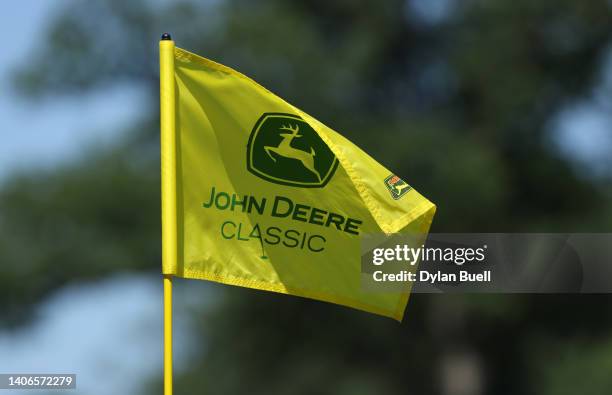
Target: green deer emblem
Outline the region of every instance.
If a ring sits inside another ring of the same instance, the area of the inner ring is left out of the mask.
[[[276,162],[276,157],[272,153],[283,157],[300,161],[304,167],[314,174],[321,183],[321,176],[314,166],[314,158],[316,155],[314,148],[310,146],[310,152],[305,151],[292,147],[291,144],[294,138],[299,138],[303,136],[299,132],[299,126],[284,125],[279,129],[289,131],[292,133],[280,133],[282,140],[276,147],[272,146],[264,146],[264,150],[273,161]]]

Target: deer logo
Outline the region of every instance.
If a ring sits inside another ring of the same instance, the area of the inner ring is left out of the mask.
[[[338,161],[335,155],[314,129],[302,118],[294,114],[272,113],[264,113],[253,127],[247,146],[247,170],[256,176],[270,182],[284,185],[307,188],[322,188],[329,182],[338,166]]]
[[[321,182],[321,176],[314,166],[316,153],[313,147],[310,147],[310,152],[297,149],[291,146],[292,139],[303,137],[299,132],[299,126],[284,125],[279,129],[289,131],[292,133],[280,133],[282,139],[278,146],[264,146],[265,151],[271,159],[275,162],[277,161],[276,157],[271,153],[284,157],[297,160],[301,162],[303,166],[316,175],[317,179]]]

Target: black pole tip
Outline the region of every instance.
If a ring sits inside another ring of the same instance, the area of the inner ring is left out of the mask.
[[[172,40],[172,38],[170,34],[168,33],[163,33],[161,37],[161,40]]]

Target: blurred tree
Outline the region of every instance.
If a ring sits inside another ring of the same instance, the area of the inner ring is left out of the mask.
[[[159,258],[157,126],[157,38],[162,31],[171,31],[180,46],[235,67],[344,134],[412,184],[439,205],[433,231],[606,231],[612,218],[608,181],[582,176],[550,146],[546,133],[547,123],[567,103],[591,90],[612,34],[612,16],[609,1],[446,1],[449,12],[432,23],[420,23],[411,2],[395,0],[373,3],[338,0],[185,2],[169,6],[143,1],[96,0],[71,4],[56,20],[29,66],[16,72],[17,87],[28,96],[76,94],[108,84],[138,83],[151,92],[146,120],[110,151],[95,152],[58,171],[15,176],[0,192],[0,296],[3,318],[15,321],[18,312],[65,282],[125,270],[157,270]],[[316,302],[235,288],[219,287],[227,296],[211,315],[201,317],[205,335],[198,357],[185,374],[176,378],[178,393],[287,394],[461,393],[444,371],[446,361],[464,361],[485,378],[480,385],[487,394],[558,393],[574,368],[576,374],[608,366],[604,354],[580,342],[567,346],[563,342],[582,335],[609,348],[611,317],[602,315],[612,302],[609,296],[413,296],[404,324]],[[601,373],[583,381],[582,392],[610,388],[609,376]],[[581,366],[547,359],[552,349],[576,359]],[[550,348],[533,346],[541,338],[550,339]]]

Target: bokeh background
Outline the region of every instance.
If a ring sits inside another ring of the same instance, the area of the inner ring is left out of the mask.
[[[236,68],[348,137],[438,205],[432,232],[610,232],[612,212],[612,2],[605,0],[389,0],[374,2],[343,0],[211,0],[203,1],[42,0],[4,3],[1,14],[0,98],[0,372],[76,372],[79,388],[70,394],[161,394],[162,353],[157,39],[169,30],[179,46]],[[486,394],[612,394],[612,298],[608,295],[413,295],[403,323],[315,301],[195,281],[176,281],[176,394],[329,394],[340,395],[407,394],[473,395]]]

